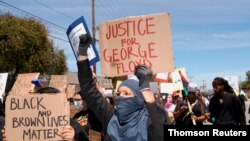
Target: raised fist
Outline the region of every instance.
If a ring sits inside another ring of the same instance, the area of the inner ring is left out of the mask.
[[[136,75],[139,81],[139,84],[140,90],[150,89],[150,88],[149,84],[152,79],[153,74],[151,69],[148,66],[144,65],[139,65],[135,67],[135,70],[134,75]]]
[[[88,34],[83,34],[79,36],[80,41],[79,44],[79,54],[85,56],[87,56],[87,52],[88,48],[92,42],[92,38],[91,38],[90,34],[86,33]]]

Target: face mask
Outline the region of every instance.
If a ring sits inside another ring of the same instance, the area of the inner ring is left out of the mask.
[[[83,110],[82,101],[80,100],[78,101],[73,101],[74,105],[77,110]]]
[[[115,99],[116,109],[117,116],[120,122],[123,123],[124,123],[134,115],[132,113],[136,112],[138,110],[143,108],[143,105],[138,104],[135,99],[136,98],[130,97],[131,98],[126,98],[119,96],[118,95]]]

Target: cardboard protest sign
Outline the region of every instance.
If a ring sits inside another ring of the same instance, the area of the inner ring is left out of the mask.
[[[186,68],[182,67],[183,68],[177,68],[173,71],[177,72],[181,71],[181,73],[187,80],[187,77]]]
[[[174,91],[174,84],[172,83],[160,83],[160,92],[163,93],[171,94],[172,95]]]
[[[100,76],[95,77],[97,78],[97,81],[99,85],[103,88],[108,88],[112,89],[113,88],[112,79],[105,78]]]
[[[172,78],[172,82],[174,83],[174,91],[181,90],[183,90],[183,86],[180,74],[179,73],[175,71],[176,72],[172,72],[171,74]]]
[[[79,49],[78,51],[79,43],[79,36],[83,34],[90,33],[88,29],[87,25],[83,16],[79,18],[70,25],[67,30],[67,35],[71,46],[73,51],[76,58],[77,60],[77,56],[79,55]],[[93,41],[92,43],[88,49],[87,54],[88,52],[88,58],[90,62],[90,65],[96,64],[100,59],[99,58],[98,51],[97,53],[96,47]]]
[[[143,64],[147,65],[152,69],[154,73],[163,72],[170,72],[174,70],[174,66],[172,44],[170,25],[170,17],[168,13],[161,13],[159,14],[146,15],[138,16],[133,16],[121,19],[114,20],[105,22],[100,25],[100,36],[99,34],[100,43],[101,55],[102,75],[111,77],[116,76],[120,76],[130,74],[134,72],[135,65]]]
[[[170,82],[170,78],[171,74],[170,72],[165,72],[167,73],[157,73],[155,78],[154,81],[159,82],[167,82],[165,83]]]
[[[174,83],[174,91],[183,90],[184,87],[183,86],[182,80],[180,75],[179,71],[181,71],[181,74],[186,78],[187,78],[186,71],[186,69],[184,68],[176,68],[174,72],[173,71],[171,75],[172,77],[172,83]]]
[[[1,101],[3,98],[3,94],[5,93],[5,89],[8,75],[8,73],[0,73],[0,97]]]
[[[75,92],[76,86],[75,85],[69,84],[68,83],[66,90],[67,98],[71,98],[75,96],[76,90]]]
[[[37,79],[38,79],[38,78],[40,74],[41,73],[26,73],[24,74],[18,74],[17,78],[11,90],[10,94],[28,94],[29,92],[34,90],[35,86],[35,85],[31,83],[32,80]]]
[[[6,102],[6,110],[5,108],[6,114],[6,140],[11,141],[47,141],[45,140],[51,141],[62,140],[59,134],[64,126],[69,125],[69,103],[66,98],[66,94],[34,94],[30,95],[26,94],[20,95],[8,95]]]
[[[66,91],[67,86],[68,82],[68,75],[51,75],[51,77],[50,81],[49,86],[52,87],[59,89],[62,93],[65,93]]]

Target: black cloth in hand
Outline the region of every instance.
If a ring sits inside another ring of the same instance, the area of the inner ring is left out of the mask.
[[[149,84],[152,79],[153,74],[151,69],[148,66],[144,65],[139,65],[135,67],[135,71],[134,73],[137,77],[139,80],[139,86],[140,90],[150,89],[150,88]]]
[[[83,34],[79,36],[80,41],[79,44],[79,54],[85,56],[87,56],[87,52],[88,48],[92,42],[92,38],[91,38],[90,34],[86,33],[88,34]]]

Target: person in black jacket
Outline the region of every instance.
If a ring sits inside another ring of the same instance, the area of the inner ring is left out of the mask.
[[[210,121],[212,121],[214,125],[245,125],[246,123],[245,114],[243,111],[239,97],[234,93],[233,88],[229,85],[228,81],[223,78],[220,77],[216,77],[213,81],[212,83],[215,95],[211,98],[209,105],[210,119]]]
[[[106,133],[105,141],[110,140],[114,141],[119,140],[130,141],[163,141],[163,134],[164,124],[166,120],[166,115],[164,110],[157,105],[155,98],[152,92],[149,88],[149,83],[152,77],[152,72],[147,66],[143,65],[137,66],[135,69],[135,74],[138,78],[139,82],[135,80],[130,79],[126,80],[119,86],[117,95],[115,98],[115,107],[109,104],[106,99],[102,96],[98,90],[97,90],[95,82],[92,76],[92,71],[89,65],[89,62],[87,58],[87,49],[86,44],[90,44],[91,37],[88,35],[84,35],[83,34],[84,38],[80,37],[79,51],[78,62],[77,61],[78,69],[78,76],[80,84],[81,90],[83,91],[82,95],[81,95],[86,102],[88,106],[95,114],[101,122]]]

